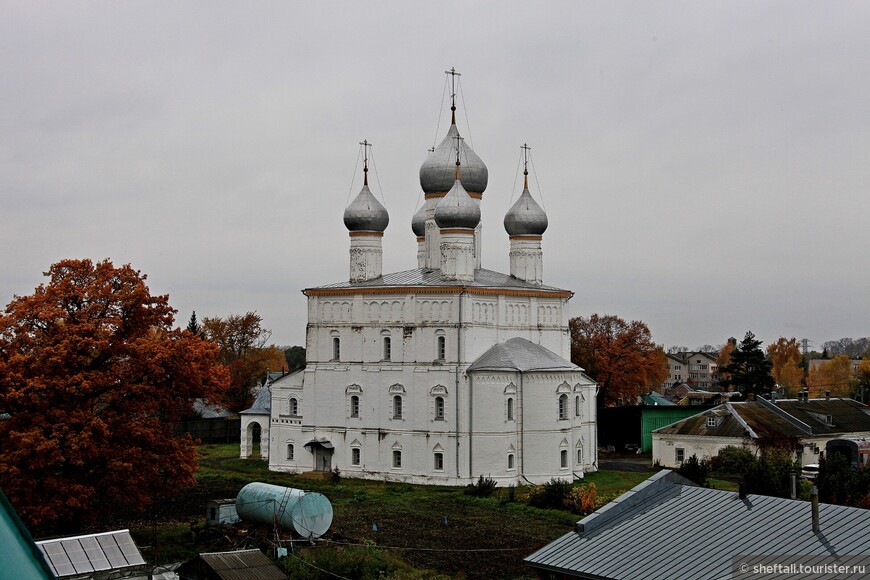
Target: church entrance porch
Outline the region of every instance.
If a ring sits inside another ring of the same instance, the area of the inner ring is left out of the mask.
[[[334,446],[324,438],[312,440],[304,446],[314,454],[314,467],[315,471],[328,472],[332,470],[331,461],[334,451]]]

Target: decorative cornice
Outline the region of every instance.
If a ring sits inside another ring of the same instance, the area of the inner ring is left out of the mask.
[[[445,197],[447,193],[446,191],[442,192],[432,192],[424,194],[424,199],[439,199]],[[468,191],[470,192],[467,192],[469,196],[475,199],[482,200],[482,193]]]
[[[426,294],[463,294],[475,295],[556,298],[570,298],[575,294],[570,291],[560,290],[526,289],[481,287],[470,287],[458,285],[446,285],[444,286],[418,287],[419,286],[372,287],[310,288],[302,291],[305,296],[338,296],[379,294],[388,295],[409,294],[413,295]]]
[[[350,237],[383,237],[384,233],[375,231],[350,231],[349,234]]]
[[[425,242],[425,236],[418,236],[416,239],[418,243],[421,242]]]
[[[445,229],[440,229],[440,233],[443,235],[448,234],[475,234],[475,228],[443,228]]]
[[[519,240],[538,241],[542,240],[542,235],[514,235],[509,237],[510,240]]]

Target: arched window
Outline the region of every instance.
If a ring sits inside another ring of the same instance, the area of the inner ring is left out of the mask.
[[[507,456],[507,468],[510,469],[514,469],[515,457],[513,453],[509,453]]]
[[[564,449],[560,451],[560,467],[563,468],[567,468],[568,466],[568,450]]]
[[[391,336],[383,336],[383,361],[391,361]]]
[[[355,418],[359,418],[360,414],[360,399],[358,395],[352,395],[350,399],[350,417]]]
[[[393,419],[402,419],[403,405],[402,396],[396,394],[393,398]]]
[[[361,448],[352,448],[351,453],[351,464],[355,466],[359,466],[361,462]]]
[[[578,447],[576,450],[577,456],[577,465],[582,465],[583,463],[583,451],[582,447]]]
[[[444,398],[440,396],[435,398],[435,420],[444,420],[445,416],[445,405]]]
[[[558,404],[558,411],[560,420],[564,420],[568,419],[568,398],[566,394],[559,395]]]
[[[291,444],[287,444],[287,454],[286,459],[289,461],[294,461],[295,459],[295,448],[294,444],[290,443]]]
[[[289,398],[289,415],[294,417],[298,416],[298,400],[294,397]]]
[[[402,467],[402,450],[393,450],[392,457],[393,460],[392,463],[393,468],[397,468],[397,469]]]
[[[340,336],[333,336],[332,340],[333,350],[332,356],[332,360],[336,361],[340,360],[341,351],[340,340]]]
[[[507,408],[507,421],[514,421],[514,400],[512,397],[508,397],[506,402]]]
[[[580,415],[581,417],[581,398],[578,394],[575,398],[575,416],[579,417]]]
[[[442,361],[446,359],[446,337],[443,330],[437,330],[436,333],[436,359]]]

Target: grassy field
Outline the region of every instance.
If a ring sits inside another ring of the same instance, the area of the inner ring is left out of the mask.
[[[207,500],[235,497],[241,487],[250,482],[257,481],[321,492],[329,498],[334,508],[334,523],[321,546],[376,546],[419,570],[430,570],[449,577],[486,578],[535,577],[521,560],[539,547],[570,531],[580,516],[564,511],[533,508],[519,501],[510,501],[509,489],[498,487],[491,498],[478,498],[465,495],[462,488],[414,485],[342,478],[339,482],[317,480],[268,471],[266,462],[238,459],[238,445],[202,445],[197,487],[181,491],[179,496],[163,503],[155,515],[158,525],[133,526],[140,545],[158,545],[160,562],[182,559],[185,551],[227,550],[267,540],[272,530],[257,530],[256,526],[244,525],[221,531],[203,527]],[[618,494],[645,480],[653,473],[598,472],[588,475],[583,483],[594,482],[599,494]],[[515,498],[520,501],[527,492],[525,488],[516,488]]]

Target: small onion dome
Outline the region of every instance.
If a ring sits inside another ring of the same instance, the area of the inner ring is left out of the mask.
[[[438,202],[435,211],[434,218],[439,228],[476,228],[480,221],[481,215],[479,204],[468,194],[458,176],[447,195]]]
[[[425,237],[425,224],[430,211],[433,205],[438,200],[431,199],[427,199],[418,211],[414,215],[412,218],[411,225],[413,233],[418,237]]]
[[[420,184],[425,194],[447,192],[452,186],[455,179],[454,167],[456,150],[456,138],[460,136],[456,125],[452,124],[447,134],[440,144],[429,155],[420,168]],[[466,144],[464,140],[460,140],[460,157],[462,165],[462,182],[466,191],[482,194],[487,187],[488,179],[488,171],[486,166],[475,152]]]
[[[344,223],[349,231],[372,231],[383,232],[389,224],[389,216],[387,211],[371,192],[368,185],[364,185],[357,197],[349,204],[344,213]]]
[[[542,235],[548,227],[548,219],[545,212],[535,201],[526,186],[516,202],[506,214],[504,220],[504,225],[505,229],[510,236],[521,235]]]

